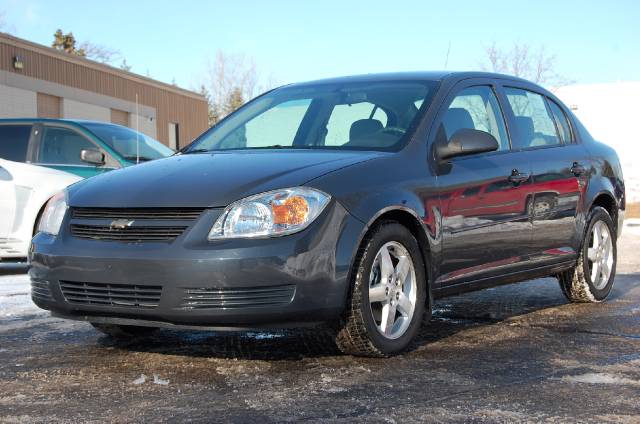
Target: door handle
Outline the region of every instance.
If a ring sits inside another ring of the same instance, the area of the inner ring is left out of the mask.
[[[517,169],[513,169],[511,174],[508,178],[508,181],[515,185],[525,182],[529,180],[529,176],[528,174],[519,172]]]
[[[571,172],[577,177],[585,173],[586,173],[586,169],[584,166],[577,162],[573,162],[573,164],[571,168]]]

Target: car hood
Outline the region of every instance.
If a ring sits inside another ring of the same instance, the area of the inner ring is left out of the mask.
[[[177,155],[103,174],[86,180],[69,189],[69,205],[79,207],[222,207],[247,196],[275,189],[298,186],[327,173],[387,154],[382,152],[344,151],[280,151],[267,150],[263,151],[221,152]]]

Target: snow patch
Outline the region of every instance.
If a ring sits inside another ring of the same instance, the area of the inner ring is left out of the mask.
[[[5,318],[13,319],[20,318],[27,315],[40,314],[45,312],[39,308],[32,302],[30,294],[30,280],[28,275],[12,275],[0,276],[0,319]]]
[[[634,380],[616,375],[604,373],[587,373],[580,375],[563,377],[562,380],[567,382],[574,383],[596,384],[613,385],[627,385],[640,386],[640,381]]]
[[[141,374],[139,378],[135,379],[132,383],[135,385],[139,385],[143,384],[147,381],[147,377],[145,374]]]
[[[158,374],[154,374],[153,377],[153,383],[158,385],[162,385],[164,386],[169,385],[170,381],[171,380],[160,378]]]

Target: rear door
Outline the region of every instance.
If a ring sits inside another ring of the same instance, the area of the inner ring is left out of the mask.
[[[530,220],[527,195],[530,191],[530,163],[525,153],[511,151],[508,134],[502,110],[492,82],[482,80],[457,86],[434,122],[437,130],[434,142],[448,140],[458,129],[469,128],[484,131],[494,135],[500,146],[498,151],[456,158],[438,165],[437,176],[442,224],[442,251],[438,284],[442,286],[468,282],[517,270],[524,266],[530,248],[532,226]]]
[[[577,213],[583,197],[589,164],[588,154],[582,145],[575,142],[573,132],[565,113],[559,105],[542,94],[516,87],[505,87],[504,92],[513,113],[514,124],[516,130],[512,139],[515,148],[527,154],[532,164],[532,182],[531,186],[533,230],[532,249],[532,263],[548,264],[568,260],[575,256],[580,244],[577,226]]]

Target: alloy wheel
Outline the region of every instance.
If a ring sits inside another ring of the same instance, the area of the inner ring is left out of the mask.
[[[608,227],[604,221],[597,221],[591,230],[589,246],[587,252],[587,256],[589,267],[589,273],[591,281],[595,288],[599,290],[603,289],[607,284],[611,275],[614,260],[613,249],[613,241]]]
[[[369,295],[370,309],[378,332],[388,339],[396,339],[402,336],[407,330],[412,320],[416,308],[417,282],[413,260],[405,247],[398,242],[392,241],[383,245],[376,254],[370,275],[369,288]]]

